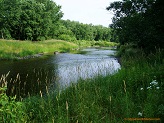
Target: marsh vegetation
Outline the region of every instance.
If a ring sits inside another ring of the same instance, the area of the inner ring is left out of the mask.
[[[100,75],[96,76],[93,78],[84,79],[80,79],[77,83],[73,83],[68,87],[63,90],[50,91],[45,87],[46,92],[39,91],[38,95],[33,96],[29,95],[25,98],[18,102],[22,105],[17,106],[24,109],[20,110],[22,111],[24,115],[21,115],[23,119],[29,122],[84,122],[114,122],[116,123],[121,122],[125,122],[123,118],[161,118],[161,121],[163,121],[163,96],[164,98],[163,92],[164,82],[163,71],[164,69],[163,64],[164,60],[163,57],[163,53],[161,50],[157,50],[156,54],[151,54],[147,55],[140,51],[140,54],[136,55],[123,55],[121,59],[122,67],[118,72],[113,75],[108,75],[104,76]],[[2,115],[4,120],[9,121],[11,117],[4,117],[8,115]],[[11,105],[10,100],[7,104]]]

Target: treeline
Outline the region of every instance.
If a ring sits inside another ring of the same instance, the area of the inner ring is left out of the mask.
[[[63,14],[61,10],[61,6],[57,5],[54,1],[50,0],[0,0],[0,38],[6,39],[27,40],[37,41],[41,40],[52,39],[60,39],[72,41],[77,40],[102,40],[109,41],[110,39],[110,29],[106,27],[100,26],[93,26],[91,23],[90,25],[72,21],[66,20],[61,20]]]
[[[66,20],[61,20],[61,24],[59,30],[60,32],[58,38],[65,40],[65,39],[68,40],[86,40],[93,41],[91,40],[99,41],[103,40],[104,41],[109,41],[111,37],[111,29],[106,27],[104,27],[100,25],[95,26],[91,24],[85,24],[74,21]]]
[[[111,3],[109,7],[107,7],[107,10],[113,10],[114,14],[113,22],[114,23],[109,26],[112,28],[112,40],[114,40],[120,42],[120,44],[131,44],[149,51],[154,49],[157,48],[163,48],[164,46],[164,1],[162,0],[121,0],[123,1],[119,1]]]

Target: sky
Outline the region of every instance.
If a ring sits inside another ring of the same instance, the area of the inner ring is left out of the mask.
[[[53,0],[57,5],[61,5],[62,7],[61,11],[65,14],[64,15],[62,19],[66,20],[68,19],[72,21],[79,21],[80,23],[89,24],[98,25],[102,25],[106,27],[108,27],[112,22],[113,13],[109,11],[106,10],[106,6],[107,8],[110,4],[111,3],[119,0]]]

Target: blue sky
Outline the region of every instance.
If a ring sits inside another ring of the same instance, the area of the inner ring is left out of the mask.
[[[58,4],[56,5],[61,5],[62,7],[62,11],[64,14],[63,18],[64,20],[69,19],[69,20],[78,21],[82,23],[86,23],[88,24],[92,23],[94,25],[102,25],[108,27],[112,22],[113,13],[106,10],[106,7],[110,5],[111,2],[117,1],[119,0],[52,0],[54,1]]]

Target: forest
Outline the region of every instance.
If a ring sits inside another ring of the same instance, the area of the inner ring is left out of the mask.
[[[91,41],[93,40],[97,41],[101,40],[108,41],[110,40],[110,28],[104,27],[100,25],[95,26],[91,24],[85,24],[78,22],[67,20],[63,20],[61,19],[63,15],[62,11],[61,10],[61,6],[57,5],[54,1],[50,0],[0,0],[0,12],[1,10],[0,17],[0,38],[5,39],[26,40],[37,41],[51,39],[59,39],[71,41],[78,40],[87,40]]]
[[[85,24],[78,22],[67,20],[62,20],[63,14],[64,14],[61,10],[61,6],[56,4],[54,1],[50,0],[0,0],[0,38],[5,39],[26,40],[37,41],[51,39],[60,39],[70,41],[81,40],[96,41],[100,41],[102,40],[107,41],[118,42],[122,45],[126,44],[130,44],[136,47],[144,49],[148,51],[152,50],[156,48],[163,48],[164,44],[164,22],[164,0],[124,0],[111,3],[106,10],[113,11],[114,15],[113,20],[113,24],[111,24],[109,28],[99,25]]]

